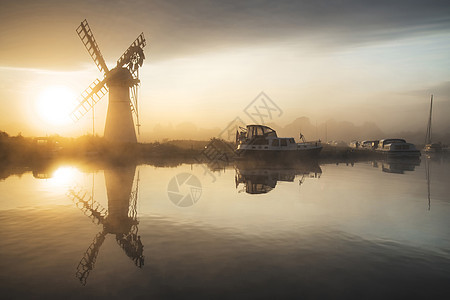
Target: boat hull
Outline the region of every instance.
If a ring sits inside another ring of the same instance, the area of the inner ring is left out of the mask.
[[[274,160],[295,160],[309,158],[316,158],[319,154],[323,147],[315,147],[315,148],[296,150],[254,150],[250,149],[246,150],[236,150],[236,153],[239,158],[246,159]]]
[[[375,152],[381,154],[391,157],[419,157],[421,156],[421,152],[418,150],[405,151],[379,150],[375,150]]]

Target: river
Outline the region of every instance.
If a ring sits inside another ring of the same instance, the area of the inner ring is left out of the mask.
[[[197,164],[147,165],[108,165],[60,163],[31,170],[13,171],[0,182],[0,291],[3,299],[111,299],[128,298],[184,299],[189,298],[203,299],[240,298],[244,299],[321,298],[396,299],[410,297],[442,298],[447,297],[450,278],[450,157],[421,157],[420,161],[387,160],[324,164],[316,162],[286,166],[238,164],[209,166]]]

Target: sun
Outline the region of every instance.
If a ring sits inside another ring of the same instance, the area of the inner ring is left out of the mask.
[[[49,86],[40,92],[36,100],[36,109],[39,116],[41,120],[51,125],[57,126],[60,125],[66,125],[71,123],[70,113],[71,113],[75,105],[76,101],[76,97],[74,92],[69,88],[65,86]]]

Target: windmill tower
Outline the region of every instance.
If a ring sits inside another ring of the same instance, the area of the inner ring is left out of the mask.
[[[113,69],[109,70],[86,20],[84,20],[76,30],[76,31],[85,47],[97,66],[104,76],[102,80],[97,79],[82,93],[78,104],[73,111],[71,116],[74,121],[78,120],[91,110],[98,101],[109,91],[109,100],[104,135],[105,139],[115,142],[126,143],[136,143],[137,141],[133,118],[133,112],[136,118],[136,125],[139,133],[138,92],[138,88],[140,83],[139,76],[139,69],[142,65],[145,57],[143,52],[146,42],[142,32],[117,61],[116,65]]]

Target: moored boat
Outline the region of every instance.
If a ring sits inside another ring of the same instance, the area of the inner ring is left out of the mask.
[[[261,125],[247,125],[246,128],[240,127],[240,131],[236,132],[236,142],[237,146],[236,150],[236,154],[241,158],[272,159],[296,159],[308,157],[316,157],[322,149],[321,141],[316,141],[306,142],[302,134],[299,135],[302,142],[297,143],[294,138],[282,138],[278,137],[276,131],[267,126]]]
[[[378,146],[379,141],[377,140],[365,140],[360,143],[360,148],[362,149],[369,150],[373,150],[377,148]]]
[[[404,139],[393,138],[395,139],[386,139],[380,140],[377,147],[375,151],[379,153],[386,154],[390,156],[397,156],[414,157],[418,157],[421,155],[420,151],[416,149],[415,145],[411,143],[407,143]]]
[[[428,154],[435,153],[448,152],[448,147],[444,146],[441,142],[437,142],[433,143],[432,140],[432,113],[433,99],[433,95],[431,95],[430,108],[429,117],[425,141],[425,145],[423,151]]]

